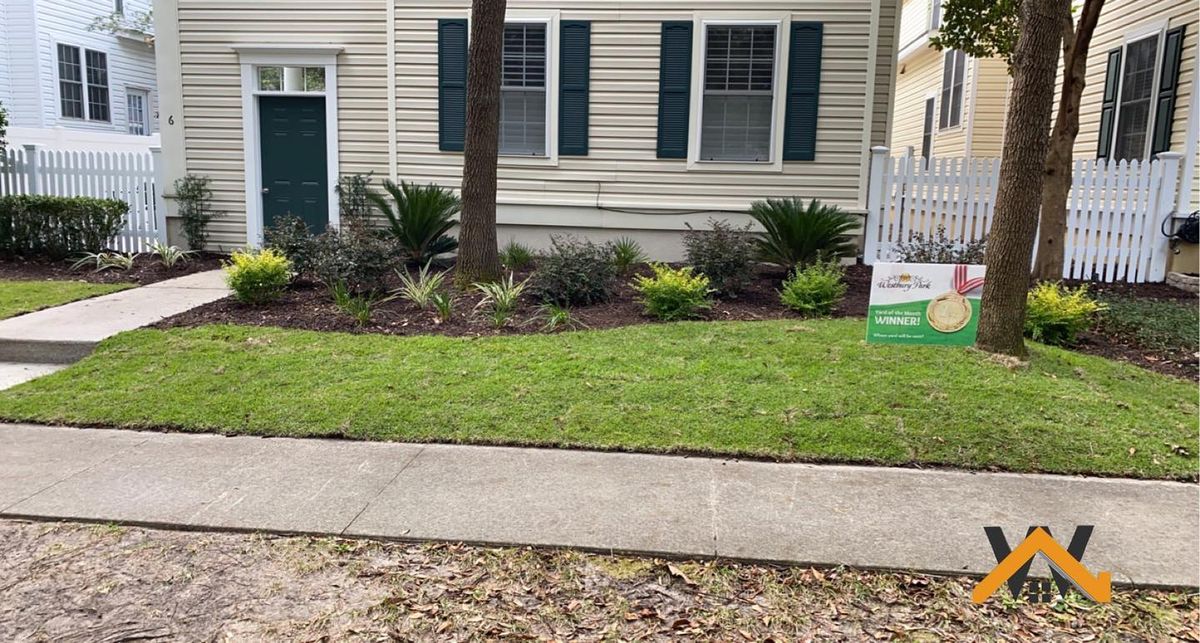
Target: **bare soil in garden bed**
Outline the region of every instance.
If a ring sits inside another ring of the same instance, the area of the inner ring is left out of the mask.
[[[0,280],[38,280],[85,281],[91,283],[132,283],[144,285],[186,275],[220,268],[225,255],[209,253],[192,256],[190,261],[177,263],[173,268],[166,268],[156,257],[144,254],[137,257],[132,268],[126,271],[117,269],[94,272],[94,268],[88,267],[72,270],[71,266],[74,260],[54,261],[43,259],[0,258]]]

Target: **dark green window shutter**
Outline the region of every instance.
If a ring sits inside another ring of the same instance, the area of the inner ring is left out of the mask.
[[[815,157],[823,34],[823,24],[816,22],[792,22],[789,52],[783,151],[783,161],[812,161]]]
[[[439,149],[443,151],[464,151],[466,112],[468,31],[466,19],[439,19],[438,24],[438,71]]]
[[[1156,154],[1170,149],[1179,73],[1185,28],[1181,26],[1166,32],[1165,36],[1158,96],[1155,105],[1154,126],[1151,153]]]
[[[1108,56],[1105,85],[1102,100],[1100,126],[1098,141],[1097,159],[1108,159],[1111,149],[1121,71],[1122,50],[1119,48],[1109,51]]]
[[[590,21],[563,20],[560,24],[560,84],[559,107],[559,155],[587,156],[588,152],[590,57]]]
[[[660,54],[660,80],[659,93],[657,157],[662,158],[686,158],[688,153],[688,136],[691,94],[693,23],[689,21],[668,21],[662,23]]]

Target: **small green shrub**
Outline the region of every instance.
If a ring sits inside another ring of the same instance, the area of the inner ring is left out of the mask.
[[[128,254],[117,252],[102,252],[98,253],[86,253],[71,264],[71,270],[79,270],[90,265],[94,267],[93,272],[97,273],[114,269],[128,272],[133,266],[138,254]]]
[[[613,261],[613,252],[611,244],[599,245],[589,241],[567,237],[551,236],[551,251],[539,259],[538,268],[531,283],[531,292],[542,301],[567,306],[589,305],[609,300],[615,290],[617,271]]]
[[[152,253],[164,267],[171,269],[178,265],[189,262],[197,252],[193,250],[183,250],[175,246],[156,241],[150,247]]]
[[[491,283],[475,283],[474,287],[484,295],[477,305],[476,310],[484,313],[496,329],[505,326],[511,318],[517,307],[528,280],[515,283],[513,274],[509,273],[507,277]]]
[[[753,275],[753,262],[755,250],[754,235],[750,231],[750,223],[742,228],[734,227],[725,220],[715,220],[709,219],[710,230],[695,230],[690,227],[683,239],[687,262],[698,271],[708,277],[716,293],[728,297],[736,297],[749,283]]]
[[[445,292],[435,292],[430,296],[430,301],[437,314],[437,319],[443,323],[447,322],[452,318],[454,301],[453,295]]]
[[[313,239],[313,249],[311,259],[311,271],[314,278],[328,287],[343,281],[352,292],[373,291],[383,290],[386,276],[391,272],[396,262],[395,247],[390,241],[362,231],[330,229]]]
[[[629,237],[621,237],[612,243],[613,263],[619,275],[624,276],[628,275],[635,266],[646,262],[648,258],[638,242]]]
[[[229,262],[225,264],[226,281],[238,301],[253,305],[261,305],[278,299],[291,280],[292,270],[291,262],[282,254],[272,249],[236,251],[232,254]]]
[[[835,262],[823,262],[796,269],[783,283],[780,292],[781,302],[788,308],[807,316],[819,316],[828,315],[841,300],[847,291],[847,286],[843,281],[843,269]]]
[[[128,204],[120,200],[40,195],[11,195],[0,197],[0,256],[45,257],[53,259],[62,259],[82,253],[98,253],[104,250],[121,229],[128,211]]]
[[[964,243],[960,243],[947,237],[945,227],[939,224],[935,233],[928,236],[920,232],[913,233],[909,242],[896,244],[893,253],[897,262],[912,263],[957,264],[983,264],[985,260],[986,237]]]
[[[264,233],[264,246],[278,251],[285,255],[292,263],[294,272],[298,275],[307,276],[312,273],[314,265],[313,259],[316,250],[315,236],[303,220],[295,216],[287,215],[275,219],[272,226],[268,227]]]
[[[1024,331],[1026,336],[1042,343],[1061,346],[1070,346],[1076,342],[1079,334],[1091,326],[1094,316],[1105,307],[1089,296],[1086,284],[1074,289],[1068,288],[1059,283],[1042,282],[1036,285],[1027,295],[1027,307]]]
[[[373,314],[378,305],[391,299],[378,296],[374,293],[354,294],[345,282],[337,282],[329,289],[335,305],[339,310],[353,319],[358,327],[362,327],[370,323]]]
[[[1127,339],[1141,347],[1154,350],[1175,351],[1190,355],[1200,352],[1200,340],[1196,331],[1200,326],[1200,311],[1194,298],[1186,301],[1148,299],[1106,294],[1100,297],[1106,308],[1099,313],[1097,327],[1104,333]]]
[[[711,307],[711,302],[709,298],[711,292],[709,279],[703,275],[693,274],[692,266],[674,269],[664,264],[650,264],[654,273],[653,277],[637,276],[632,284],[633,288],[639,293],[647,314],[662,320],[670,321],[697,317],[702,311]]]
[[[392,237],[402,253],[405,262],[412,265],[424,265],[439,255],[454,251],[458,246],[458,241],[447,234],[457,223],[454,218],[461,209],[461,201],[455,193],[436,185],[420,185],[403,182],[398,186],[389,180],[384,180],[383,187],[390,199],[377,193],[369,193],[370,201],[387,217],[388,227],[384,230]]]
[[[500,261],[502,265],[506,270],[513,271],[521,270],[533,264],[534,254],[532,250],[528,247],[515,241],[510,240],[499,252]]]
[[[188,174],[174,182],[175,198],[178,205],[178,213],[182,220],[182,228],[190,249],[203,250],[207,243],[209,235],[208,226],[217,214],[212,208],[213,193],[210,187],[211,181],[209,177]]]
[[[396,271],[402,285],[394,294],[415,304],[420,310],[426,310],[432,303],[432,296],[442,289],[446,274],[445,271],[434,273],[430,273],[430,264],[426,264],[419,271],[415,277],[406,269]]]
[[[857,218],[835,206],[828,206],[815,199],[805,204],[802,199],[792,197],[753,202],[749,214],[765,229],[755,240],[761,260],[790,269],[820,261],[854,256],[858,250],[851,236],[858,223]]]

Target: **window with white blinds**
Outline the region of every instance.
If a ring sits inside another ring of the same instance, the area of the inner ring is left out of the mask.
[[[1150,131],[1152,104],[1159,37],[1155,36],[1127,44],[1121,80],[1120,98],[1117,119],[1117,128],[1113,158],[1118,160],[1127,159],[1142,159],[1146,157],[1148,137]]]
[[[941,105],[939,123],[939,130],[960,126],[963,108],[963,99],[965,80],[966,57],[964,52],[956,50],[946,51],[944,58],[944,66],[941,93]]]
[[[704,60],[704,82],[701,126],[700,159],[707,161],[733,161],[770,162],[775,74],[776,30],[775,25],[707,25],[706,30]]]
[[[507,155],[546,156],[547,54],[547,25],[543,23],[507,23],[504,30],[502,79],[501,84],[499,129],[499,153]]]

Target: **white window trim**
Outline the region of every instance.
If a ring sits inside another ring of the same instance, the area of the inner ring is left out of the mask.
[[[151,103],[151,90],[147,87],[132,85],[125,85],[126,104],[125,108],[126,132],[132,134],[129,130],[129,126],[130,122],[128,106],[128,96],[132,94],[141,94],[144,98],[144,123],[146,131],[145,136],[150,136],[152,132]]]
[[[245,174],[246,244],[251,247],[260,247],[263,242],[264,225],[262,207],[261,151],[259,132],[259,95],[325,97],[326,109],[327,187],[329,191],[328,217],[330,226],[337,228],[340,224],[339,204],[335,189],[340,175],[339,154],[337,56],[344,48],[337,45],[237,45],[232,48],[239,54],[241,81],[242,116]],[[325,67],[325,92],[259,92],[257,70],[258,66],[286,66]]]
[[[965,120],[964,116],[968,113],[968,105],[967,101],[968,91],[968,85],[973,84],[974,80],[973,76],[967,73],[971,66],[970,64],[975,59],[971,56],[962,51],[963,59],[963,76],[962,99],[960,103],[960,109],[958,123],[953,125],[942,128],[940,119],[942,104],[941,95],[944,89],[943,84],[939,82],[938,89],[939,94],[936,106],[937,110],[935,114],[935,127],[939,132],[952,133],[963,129]],[[941,73],[943,80],[946,60],[960,50],[949,49],[943,52]],[[953,83],[953,73],[950,81]],[[951,90],[951,100],[953,95]]]
[[[1125,68],[1128,61],[1128,45],[1152,38],[1156,40],[1154,65],[1150,98],[1151,102],[1148,115],[1146,135],[1142,152],[1137,160],[1149,160],[1153,142],[1157,103],[1163,60],[1163,39],[1169,24],[1168,19],[1161,19],[1126,32],[1121,43],[1121,64],[1118,70],[1118,81],[1111,136],[1107,159],[1114,159],[1117,146],[1122,104],[1122,95],[1124,86]]]
[[[546,24],[546,39],[546,113],[545,131],[546,153],[542,156],[498,154],[498,167],[545,166],[559,166],[558,145],[558,123],[560,10],[525,10],[507,10],[504,23]]]
[[[87,47],[59,41],[55,41],[53,58],[55,71],[54,95],[56,104],[56,112],[58,119],[65,120],[71,122],[109,124],[115,123],[114,112],[111,69],[108,52],[100,49]],[[81,96],[83,112],[83,117],[63,116],[61,85],[63,81],[58,50],[60,46],[73,48],[79,53],[80,83],[82,90]],[[108,81],[106,89],[108,95],[109,119],[97,119],[91,118],[91,108],[89,99],[86,55],[88,51],[105,54],[105,70]]]
[[[786,85],[790,39],[791,12],[718,12],[714,13],[698,13],[694,15],[692,68],[687,169],[691,171],[783,172],[782,154],[784,130],[782,126],[786,99]],[[736,25],[743,26],[768,25],[775,26],[777,30],[773,85],[773,96],[769,161],[706,161],[700,159],[701,129],[702,118],[707,25]]]

